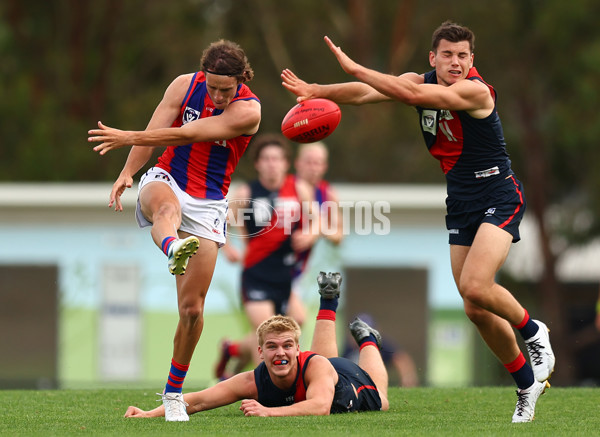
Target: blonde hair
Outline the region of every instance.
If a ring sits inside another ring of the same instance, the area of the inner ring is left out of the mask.
[[[258,344],[262,347],[264,343],[266,335],[272,333],[280,334],[286,332],[292,332],[296,343],[298,344],[301,333],[301,330],[297,322],[291,317],[279,315],[275,315],[261,323],[257,329]]]

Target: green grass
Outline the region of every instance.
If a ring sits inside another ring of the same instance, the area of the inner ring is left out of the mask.
[[[246,418],[240,412],[237,404],[193,415],[189,423],[167,423],[162,419],[124,419],[123,414],[129,404],[149,409],[157,405],[154,390],[108,389],[96,390],[18,391],[0,391],[0,435],[35,435],[54,436],[77,435],[132,435],[157,436],[172,433],[179,435],[253,435],[267,436],[298,435],[380,436],[385,435],[428,436],[432,435],[467,436],[501,435],[586,436],[600,435],[600,388],[551,388],[540,398],[536,411],[536,420],[532,423],[514,424],[510,422],[516,399],[513,388],[507,387],[473,388],[442,388],[390,389],[391,408],[389,412],[375,412],[318,417]]]

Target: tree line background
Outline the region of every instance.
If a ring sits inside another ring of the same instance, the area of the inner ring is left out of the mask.
[[[197,70],[203,48],[219,37],[234,40],[244,48],[256,73],[249,85],[262,101],[263,113],[261,132],[278,131],[283,117],[296,100],[281,86],[280,71],[288,67],[308,82],[330,83],[349,80],[323,42],[326,34],[358,62],[382,72],[397,74],[407,71],[429,71],[428,54],[433,30],[447,18],[468,26],[475,32],[475,65],[488,83],[493,84],[498,93],[498,107],[514,169],[525,185],[529,211],[540,227],[544,269],[537,285],[537,295],[546,317],[554,321],[554,340],[562,351],[557,362],[568,381],[569,353],[560,289],[555,270],[556,262],[567,247],[589,241],[600,232],[598,189],[600,185],[599,157],[600,124],[597,120],[600,68],[600,40],[596,17],[600,16],[600,2],[592,0],[500,0],[493,2],[477,0],[431,1],[403,0],[142,0],[3,0],[0,4],[0,182],[37,181],[114,181],[129,152],[124,148],[100,158],[87,142],[87,131],[99,121],[121,129],[143,130],[168,84],[178,75]],[[444,183],[443,174],[424,148],[414,109],[400,104],[384,104],[365,107],[342,107],[342,121],[337,131],[326,141],[332,153],[328,178],[335,182],[372,183]],[[245,179],[253,177],[251,161],[243,158],[236,176]]]

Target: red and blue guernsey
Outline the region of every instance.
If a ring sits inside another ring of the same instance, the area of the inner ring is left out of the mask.
[[[231,176],[253,135],[242,135],[235,138],[214,142],[199,142],[191,144],[178,146],[169,146],[159,158],[157,166],[165,170],[171,174],[181,189],[194,197],[219,200],[224,199],[227,194],[231,180]],[[189,122],[202,118],[220,115],[223,111],[215,107],[207,91],[204,72],[196,72],[193,77],[189,88],[182,103],[180,114],[171,127],[179,127]],[[234,105],[237,100],[259,100],[245,84],[239,84],[236,94],[230,103]]]
[[[448,196],[460,200],[471,200],[489,192],[503,182],[506,177],[513,174],[510,160],[507,153],[501,122],[496,109],[496,91],[482,79],[476,69],[472,67],[467,75],[466,80],[477,80],[487,85],[494,100],[494,109],[490,115],[482,119],[473,118],[465,111],[454,111],[417,107],[422,132],[427,146],[431,154],[440,161],[441,167],[446,176]],[[425,74],[425,83],[437,84],[437,79],[435,69]]]

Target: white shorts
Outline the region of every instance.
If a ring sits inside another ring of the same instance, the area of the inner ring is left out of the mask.
[[[153,225],[143,216],[139,199],[139,194],[143,187],[152,182],[161,182],[167,184],[179,200],[182,216],[180,230],[196,236],[202,238],[217,242],[221,248],[226,242],[226,220],[228,208],[228,203],[226,199],[216,200],[193,197],[181,189],[170,174],[166,171],[158,167],[152,167],[141,177],[138,189],[138,197],[136,209],[136,221],[141,228]]]

